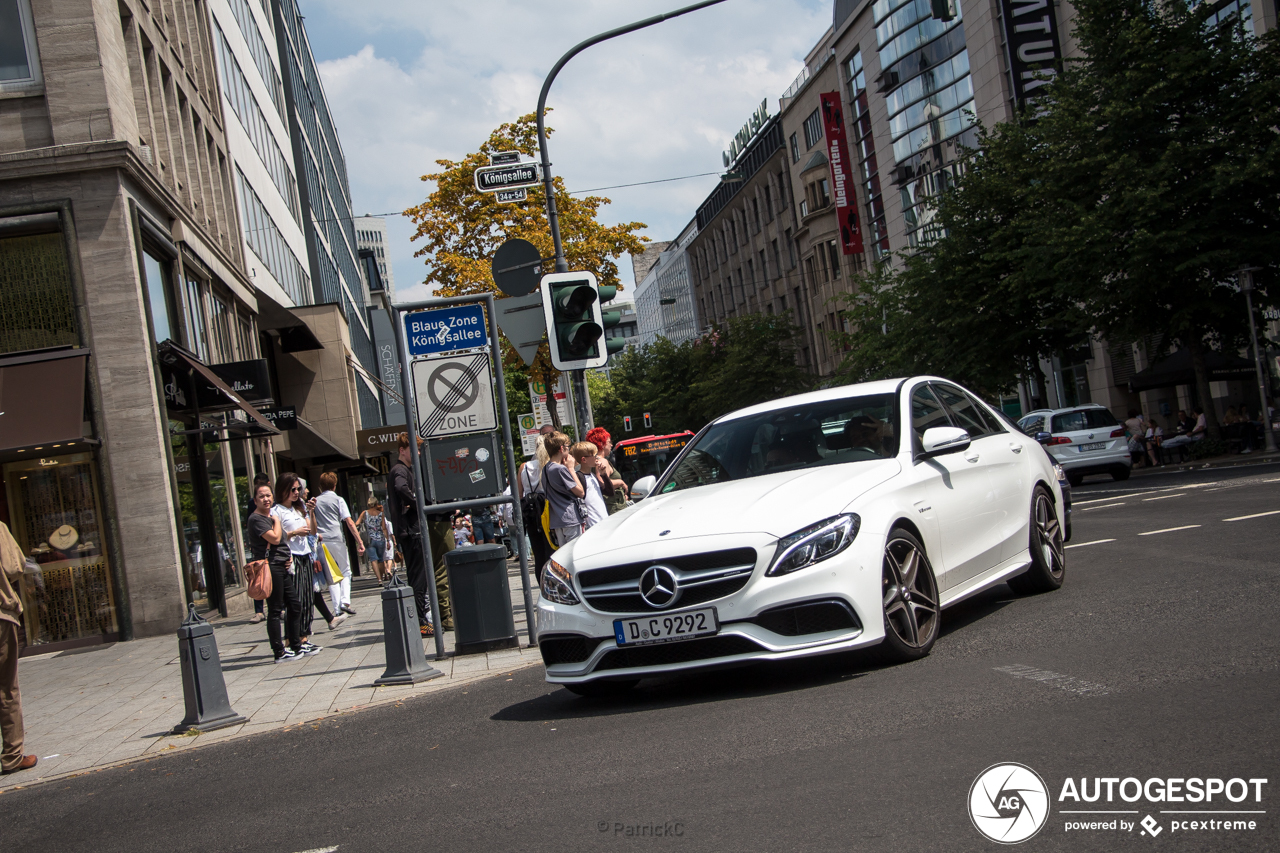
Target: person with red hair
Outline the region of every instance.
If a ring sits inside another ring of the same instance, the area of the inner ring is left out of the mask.
[[[606,505],[610,514],[615,513],[626,507],[627,493],[626,485],[611,464],[608,458],[612,451],[613,445],[610,434],[605,428],[597,426],[587,432],[586,440],[598,447],[598,461],[594,470],[601,482]]]

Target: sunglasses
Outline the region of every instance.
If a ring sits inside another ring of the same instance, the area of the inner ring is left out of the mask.
[[[301,491],[301,487],[295,486],[289,491],[293,492],[297,492]]]

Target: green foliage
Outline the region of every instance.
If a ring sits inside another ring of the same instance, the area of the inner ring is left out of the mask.
[[[596,422],[610,431],[616,441],[629,435],[623,431],[623,416],[630,415],[634,421],[631,435],[666,434],[687,430],[696,431],[713,419],[734,410],[808,390],[814,380],[796,364],[798,333],[789,314],[773,315],[754,314],[733,319],[700,338],[677,345],[664,338],[642,348],[628,350],[613,359],[610,380],[587,373]],[[652,428],[643,428],[643,412],[652,414]]]

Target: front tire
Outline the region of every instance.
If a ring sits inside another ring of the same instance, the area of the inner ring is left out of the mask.
[[[922,544],[906,530],[896,528],[889,534],[882,563],[882,594],[885,637],[880,647],[883,657],[892,662],[906,662],[920,659],[929,653],[938,635],[940,614],[937,583]]]
[[[1065,576],[1065,550],[1062,533],[1052,497],[1043,486],[1035,488],[1032,499],[1029,539],[1030,566],[1024,573],[1008,580],[1008,585],[1018,594],[1032,594],[1052,591],[1061,587]]]

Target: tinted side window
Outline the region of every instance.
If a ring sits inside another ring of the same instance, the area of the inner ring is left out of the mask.
[[[1052,433],[1058,433],[1088,430],[1086,411],[1075,411],[1052,416]]]
[[[937,427],[945,427],[952,426],[945,410],[935,397],[927,385],[922,385],[914,391],[911,400],[911,410],[912,428],[915,436],[917,448],[921,445],[922,436],[927,429]]]
[[[1033,437],[1040,432],[1046,431],[1044,416],[1035,416],[1027,418],[1020,422],[1019,429],[1028,435]]]
[[[1095,410],[1089,410],[1085,413],[1088,427],[1094,429],[1119,426],[1121,424],[1110,411],[1103,409],[1097,409]]]
[[[981,410],[971,399],[958,388],[945,385],[935,385],[934,388],[938,396],[946,405],[955,419],[956,425],[967,431],[972,440],[993,433],[992,429],[988,426]]]

